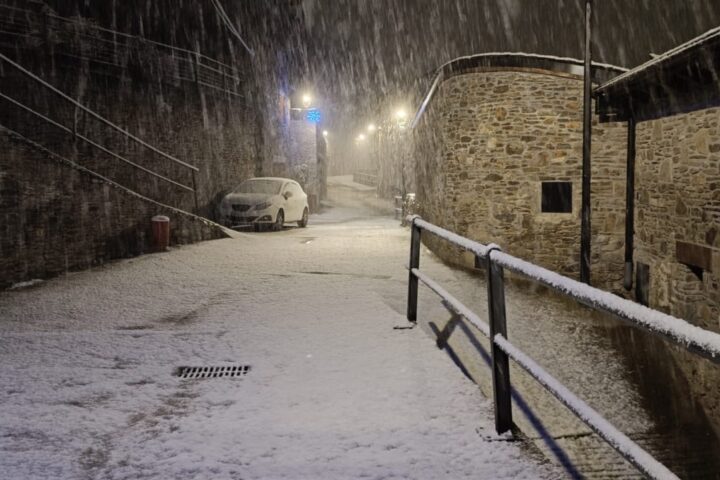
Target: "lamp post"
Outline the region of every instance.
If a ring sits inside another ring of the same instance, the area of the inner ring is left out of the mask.
[[[583,125],[582,196],[581,229],[580,264],[580,281],[590,285],[591,233],[591,158],[592,112],[591,108],[592,100],[591,92],[592,86],[592,41],[591,37],[592,7],[592,0],[585,0],[585,47],[584,70]]]

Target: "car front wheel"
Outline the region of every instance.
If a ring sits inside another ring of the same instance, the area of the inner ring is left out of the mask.
[[[277,214],[276,220],[273,226],[273,230],[278,231],[282,230],[282,228],[284,224],[284,214],[283,210],[279,210]]]
[[[303,228],[307,227],[309,213],[307,208],[305,208],[303,212],[302,218],[301,220],[297,222],[298,227]]]

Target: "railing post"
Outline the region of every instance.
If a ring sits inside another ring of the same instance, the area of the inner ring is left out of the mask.
[[[420,252],[421,230],[415,223],[417,216],[411,222],[411,239],[409,265],[408,301],[407,304],[407,317],[408,321],[415,323],[417,319],[418,283],[418,279],[411,270],[419,268]]]
[[[507,339],[504,285],[504,274],[503,267],[492,261],[491,253],[499,248],[492,248],[488,251],[485,264],[487,272],[487,288],[492,360],[493,395],[495,410],[495,427],[498,435],[508,431],[513,427],[512,414],[509,361],[507,354],[498,347],[493,340],[498,333]]]

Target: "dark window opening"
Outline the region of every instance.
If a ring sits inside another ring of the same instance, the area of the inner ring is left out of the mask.
[[[697,279],[701,281],[703,280],[703,276],[704,270],[700,267],[693,265],[687,265],[687,266]]]
[[[541,212],[552,213],[572,213],[572,182],[542,182]]]

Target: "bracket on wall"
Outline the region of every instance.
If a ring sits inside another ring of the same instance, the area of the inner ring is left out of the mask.
[[[701,280],[705,271],[712,272],[713,250],[706,246],[680,241],[676,241],[676,258],[678,262],[685,265]]]

